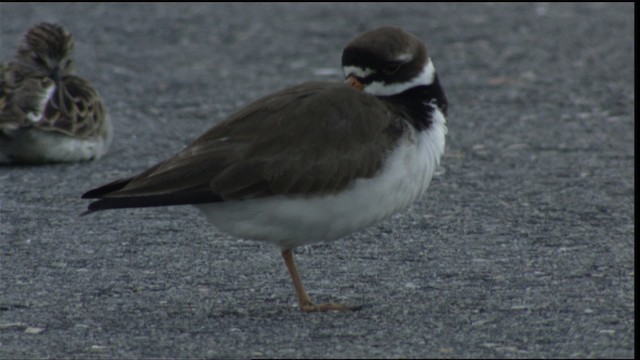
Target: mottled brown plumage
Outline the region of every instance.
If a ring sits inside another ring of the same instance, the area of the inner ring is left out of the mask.
[[[0,105],[0,127],[6,127],[15,129],[23,127],[30,127],[41,121],[48,102],[55,88],[54,83],[47,77],[28,77],[21,82],[15,87],[9,87],[4,83],[0,83],[2,98]]]
[[[90,82],[74,73],[73,51],[74,43],[71,34],[59,25],[42,23],[28,30],[18,46],[15,56],[0,69],[0,154],[14,162],[40,162],[79,161],[99,158],[105,154],[111,142],[112,129],[109,117],[102,99]],[[33,117],[27,120],[20,109],[25,106],[14,103],[18,98],[25,102],[38,103],[39,93],[25,90],[34,87],[28,84],[47,78],[53,85],[54,92],[50,94],[41,115],[35,122]],[[32,95],[38,99],[29,99]]]
[[[59,25],[47,23],[41,23],[31,29],[27,32],[18,46],[16,55],[11,64],[12,70],[18,78],[19,82],[23,77],[40,76],[48,76],[54,79],[74,74],[74,65],[72,57],[73,54],[74,42],[72,35],[66,30]]]

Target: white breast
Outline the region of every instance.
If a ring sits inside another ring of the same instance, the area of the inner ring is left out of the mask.
[[[76,138],[65,134],[49,131],[45,131],[37,129],[17,129],[9,131],[3,138],[0,138],[0,159],[14,159],[24,162],[69,162],[91,160],[95,160],[101,158],[107,151],[113,138],[113,130],[110,121],[106,121],[104,132],[94,137],[85,139]]]
[[[317,242],[336,239],[369,226],[406,207],[420,196],[426,190],[444,152],[446,128],[444,117],[439,111],[435,111],[433,125],[426,130],[418,132],[412,128],[400,142],[399,146],[390,154],[382,169],[375,177],[357,180],[354,184],[338,194],[308,198],[294,198],[279,196],[261,199],[196,205],[219,230],[241,238],[268,241],[284,249]]]

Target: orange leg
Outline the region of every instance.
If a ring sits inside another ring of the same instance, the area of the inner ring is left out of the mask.
[[[305,290],[294,260],[293,253],[290,249],[282,251],[282,256],[284,260],[292,279],[300,307],[303,312],[332,311],[359,310],[361,307],[353,307],[332,303],[319,304],[317,305],[312,302]]]

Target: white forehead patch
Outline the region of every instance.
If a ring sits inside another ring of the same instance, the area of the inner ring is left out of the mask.
[[[394,60],[401,62],[409,62],[411,59],[412,61],[413,56],[411,53],[405,53],[400,55]]]
[[[386,84],[383,82],[373,82],[365,86],[363,90],[365,92],[377,96],[390,96],[399,94],[411,88],[422,85],[429,85],[433,83],[435,75],[435,69],[431,60],[427,58],[427,62],[418,76],[403,83],[398,83]]]
[[[344,65],[343,70],[345,77],[351,75],[355,75],[355,76],[360,78],[364,78],[376,72],[372,69],[368,68],[363,68],[365,69],[355,66],[345,66]]]

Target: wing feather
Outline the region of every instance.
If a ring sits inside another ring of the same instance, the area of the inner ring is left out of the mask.
[[[86,197],[130,199],[139,205],[142,198],[147,199],[150,207],[158,204],[158,199],[167,199],[170,193],[173,197],[160,205],[176,204],[182,194],[220,201],[251,199],[277,195],[308,196],[337,192],[348,186],[354,179],[371,177],[378,171],[386,156],[400,136],[400,132],[386,129],[401,126],[402,120],[391,113],[383,101],[339,83],[311,82],[292,87],[259,99],[209,130],[175,156],[126,181],[125,185],[115,189],[106,185],[108,191],[92,190]]]

